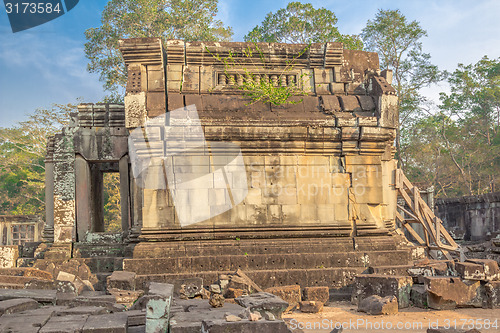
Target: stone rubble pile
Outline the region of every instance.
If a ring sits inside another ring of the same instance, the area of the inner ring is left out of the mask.
[[[452,261],[441,261],[425,259],[416,262],[412,265],[370,267],[364,274],[356,275],[351,301],[358,306],[358,310],[372,314],[384,314],[397,313],[398,309],[405,308],[411,305],[418,307],[439,310],[448,310],[467,307],[486,308],[496,309],[500,307],[500,269],[497,261],[490,259],[468,259],[464,262]],[[392,298],[392,302],[396,302],[397,306],[389,311],[384,309],[390,304],[388,297]]]

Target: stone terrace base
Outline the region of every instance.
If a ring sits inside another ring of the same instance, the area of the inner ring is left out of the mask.
[[[405,239],[397,235],[386,236],[323,238],[250,239],[211,241],[144,242],[136,245],[132,259],[123,259],[123,270],[136,272],[138,286],[145,286],[148,281],[168,282],[189,277],[201,277],[206,285],[215,282],[219,274],[233,272],[240,268],[262,288],[296,284],[303,286],[328,286],[331,290],[344,291],[352,284],[355,275],[364,271],[368,266],[381,265],[407,264],[414,259],[412,255],[414,247],[409,246]]]

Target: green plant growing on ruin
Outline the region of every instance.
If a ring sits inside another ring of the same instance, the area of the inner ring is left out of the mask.
[[[297,59],[301,58],[310,48],[310,44],[305,47],[292,59],[286,61],[286,66],[280,71],[270,75],[264,74],[262,79],[261,69],[270,69],[268,64],[265,59],[263,52],[255,42],[252,46],[247,46],[243,51],[243,59],[251,60],[249,66],[237,56],[231,52],[225,57],[212,53],[206,46],[206,51],[212,55],[215,59],[224,65],[224,73],[229,79],[229,85],[242,91],[244,96],[248,97],[252,101],[246,105],[254,104],[258,102],[267,103],[277,106],[287,104],[297,104],[302,102],[302,99],[293,101],[292,97],[297,96],[302,96],[308,94],[302,87],[305,81],[310,79],[310,75],[306,73],[302,73],[298,76],[298,80],[286,85],[288,77],[295,73],[295,67]],[[237,69],[240,73],[234,74]],[[238,75],[238,81],[234,78]]]

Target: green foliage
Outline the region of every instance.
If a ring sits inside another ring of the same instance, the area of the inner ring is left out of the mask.
[[[295,104],[302,102],[302,100],[291,100],[292,97],[306,94],[302,87],[304,79],[309,79],[308,75],[304,73],[298,76],[298,81],[291,84],[282,84],[282,79],[286,82],[288,75],[292,73],[296,60],[302,56],[309,50],[310,44],[301,50],[293,59],[289,60],[284,68],[280,72],[270,76],[268,75],[264,78],[259,74],[255,74],[260,70],[269,67],[262,51],[256,43],[243,50],[243,55],[244,59],[239,59],[230,52],[227,57],[222,57],[218,54],[212,54],[208,49],[206,49],[213,57],[224,65],[224,72],[230,79],[232,85],[243,91],[245,96],[249,97],[253,103],[259,102],[266,103],[270,103],[274,105]],[[238,75],[231,72],[236,69],[243,72]],[[242,60],[250,60],[249,64]],[[258,59],[257,63],[253,59]],[[237,81],[235,75],[239,77]]]
[[[500,172],[500,58],[490,60],[486,55],[478,63],[467,65],[459,64],[457,69],[449,76],[448,81],[451,88],[451,94],[441,93],[440,97],[442,104],[440,108],[450,119],[448,123],[444,124],[445,128],[443,138],[454,165],[463,182],[464,192],[468,194],[477,194],[500,190],[500,182],[498,176]]]
[[[397,133],[396,145],[400,162],[404,160],[400,146],[400,135],[405,132],[405,127],[409,127],[419,116],[420,107],[426,100],[420,93],[420,89],[442,80],[445,76],[437,67],[430,62],[430,54],[423,53],[421,39],[428,35],[417,21],[408,22],[405,16],[398,10],[379,10],[374,20],[369,20],[361,35],[366,48],[379,54],[381,68],[393,70],[393,85],[397,92],[400,120],[400,128]]]
[[[89,72],[100,74],[100,80],[104,82],[104,88],[111,92],[112,96],[123,96],[123,89],[126,83],[126,69],[118,47],[118,40],[124,38],[159,37],[164,41],[168,39],[183,39],[189,41],[216,41],[229,40],[232,35],[232,29],[224,26],[222,22],[216,19],[218,0],[110,0],[102,13],[101,27],[88,29],[85,34],[88,41],[85,45],[85,52],[89,61],[88,68]]]
[[[38,109],[24,121],[10,128],[0,128],[0,214],[44,214],[44,177],[45,170],[44,159],[46,150],[47,138],[55,133],[68,123],[70,112],[75,110],[77,106],[70,104],[65,105],[56,104],[50,109]]]
[[[341,35],[336,27],[337,19],[333,12],[324,8],[315,9],[310,3],[290,2],[286,8],[279,9],[276,13],[268,13],[261,25],[257,26],[244,37],[244,41],[263,42],[302,43],[307,44],[311,43],[334,42],[343,42],[345,48],[352,49],[362,49],[363,45],[358,35]]]
[[[117,232],[121,231],[121,210],[120,206],[121,202],[120,191],[120,180],[119,173],[104,173],[103,178],[104,200],[104,224],[106,232]]]
[[[500,190],[499,176],[500,172],[500,69],[500,59],[492,60],[485,57],[477,63],[465,66],[461,64],[447,79],[452,91],[448,94],[442,92],[440,109],[431,116],[419,119],[403,136],[403,147],[408,176],[413,179],[435,187],[438,196],[454,197],[466,195],[481,194]]]

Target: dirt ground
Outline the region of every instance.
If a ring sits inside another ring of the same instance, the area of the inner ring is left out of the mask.
[[[299,328],[308,333],[316,332],[323,333],[329,333],[335,328],[343,326],[345,332],[365,333],[370,332],[416,332],[421,333],[426,332],[428,328],[444,327],[469,330],[474,328],[483,333],[500,332],[500,309],[484,309],[468,308],[445,311],[438,311],[411,307],[406,309],[401,309],[399,313],[394,315],[374,316],[356,311],[357,307],[347,302],[338,302],[324,308],[323,313],[309,314],[298,312],[289,313],[283,315],[292,331],[300,332]]]

